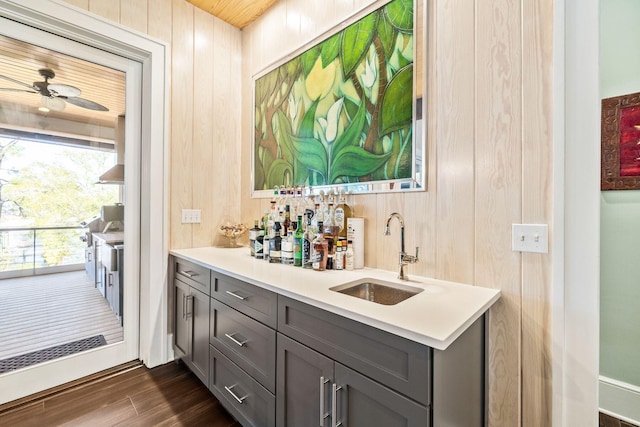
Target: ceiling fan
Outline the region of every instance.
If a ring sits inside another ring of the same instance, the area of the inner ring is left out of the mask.
[[[31,85],[6,76],[0,75],[0,78],[28,88],[29,89],[0,88],[0,91],[15,92],[40,93],[42,104],[49,109],[56,111],[62,111],[66,106],[65,101],[74,105],[84,108],[97,111],[109,111],[107,107],[90,100],[78,97],[82,94],[80,89],[76,87],[64,84],[49,83],[49,80],[54,78],[55,74],[53,70],[46,68],[38,69],[38,72],[45,80],[41,82],[35,82]]]

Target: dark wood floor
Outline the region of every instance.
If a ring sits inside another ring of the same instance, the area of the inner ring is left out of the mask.
[[[189,426],[240,427],[239,423],[232,418],[201,382],[182,364],[172,363],[151,369],[141,367],[86,383],[40,398],[4,412],[0,409],[0,426],[88,426],[92,427],[109,426]]]
[[[635,425],[626,422],[602,413],[599,413],[599,427],[635,427]]]

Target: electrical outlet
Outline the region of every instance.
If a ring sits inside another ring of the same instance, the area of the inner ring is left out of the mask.
[[[182,209],[181,216],[181,221],[183,224],[188,223],[200,223],[201,221],[201,210],[197,209]]]
[[[512,251],[538,253],[548,253],[548,224],[512,224]]]

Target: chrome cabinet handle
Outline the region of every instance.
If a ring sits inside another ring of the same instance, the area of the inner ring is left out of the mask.
[[[243,404],[244,400],[249,396],[247,395],[241,398],[236,395],[233,390],[233,388],[237,385],[233,385],[231,386],[224,386],[224,387],[229,394],[240,404]]]
[[[186,296],[184,293],[182,296],[182,318],[185,319],[186,319],[186,310],[187,312],[186,303]]]
[[[239,341],[233,337],[237,334],[236,333],[230,334],[225,334],[227,333],[223,334],[229,339],[235,343],[237,345],[243,348],[248,341],[247,340],[243,341]]]
[[[236,292],[228,291],[227,289],[226,293],[236,298],[244,301],[247,300],[248,297],[244,297],[240,295],[235,293]]]
[[[332,410],[333,416],[332,423],[332,427],[337,427],[342,426],[342,421],[338,421],[338,410],[337,406],[338,402],[338,390],[342,390],[342,386],[338,386],[335,382],[332,386]]]
[[[325,385],[330,382],[328,378],[327,380],[324,376],[320,376],[320,404],[319,423],[320,427],[324,427],[325,425],[324,421],[330,414],[325,411]]]
[[[114,274],[110,273],[108,275],[108,286],[113,286],[113,275]]]
[[[191,278],[198,276],[198,274],[194,272],[189,270],[190,271],[186,271],[180,270],[179,273],[188,277]]]
[[[186,297],[187,307],[187,318],[191,317],[193,314],[193,303],[194,297],[193,295],[189,295]]]

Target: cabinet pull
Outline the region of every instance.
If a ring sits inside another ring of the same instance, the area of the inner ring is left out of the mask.
[[[226,290],[226,293],[236,298],[244,301],[247,300],[248,297],[244,297],[235,293],[235,292]]]
[[[194,296],[192,295],[188,295],[186,298],[186,302],[187,302],[186,306],[187,306],[186,314],[186,318],[188,318],[192,316],[193,314],[193,302]]]
[[[110,273],[108,275],[108,286],[113,286],[113,275],[114,274]]]
[[[338,415],[338,390],[342,390],[342,386],[338,386],[335,382],[332,386],[332,412],[333,414],[332,427],[337,427],[342,426],[342,421],[338,421],[339,416]]]
[[[324,421],[329,416],[329,412],[325,412],[325,385],[330,382],[328,378],[327,380],[324,376],[320,376],[320,406],[319,423],[320,427],[324,427],[325,425]]]
[[[223,334],[229,339],[235,343],[237,345],[241,347],[245,347],[244,346],[247,342],[247,340],[243,341],[239,341],[233,337],[237,334],[236,333],[230,334],[225,334],[227,333]]]
[[[186,319],[186,295],[184,294],[182,294],[182,318],[185,319]]]
[[[189,271],[180,270],[179,273],[188,277],[191,278],[198,276],[198,274],[194,272],[189,270]]]
[[[233,388],[236,386],[234,385],[230,386],[224,386],[224,387],[229,394],[240,404],[243,404],[244,400],[249,396],[247,395],[245,395],[245,396],[241,398],[236,395],[233,390]]]

